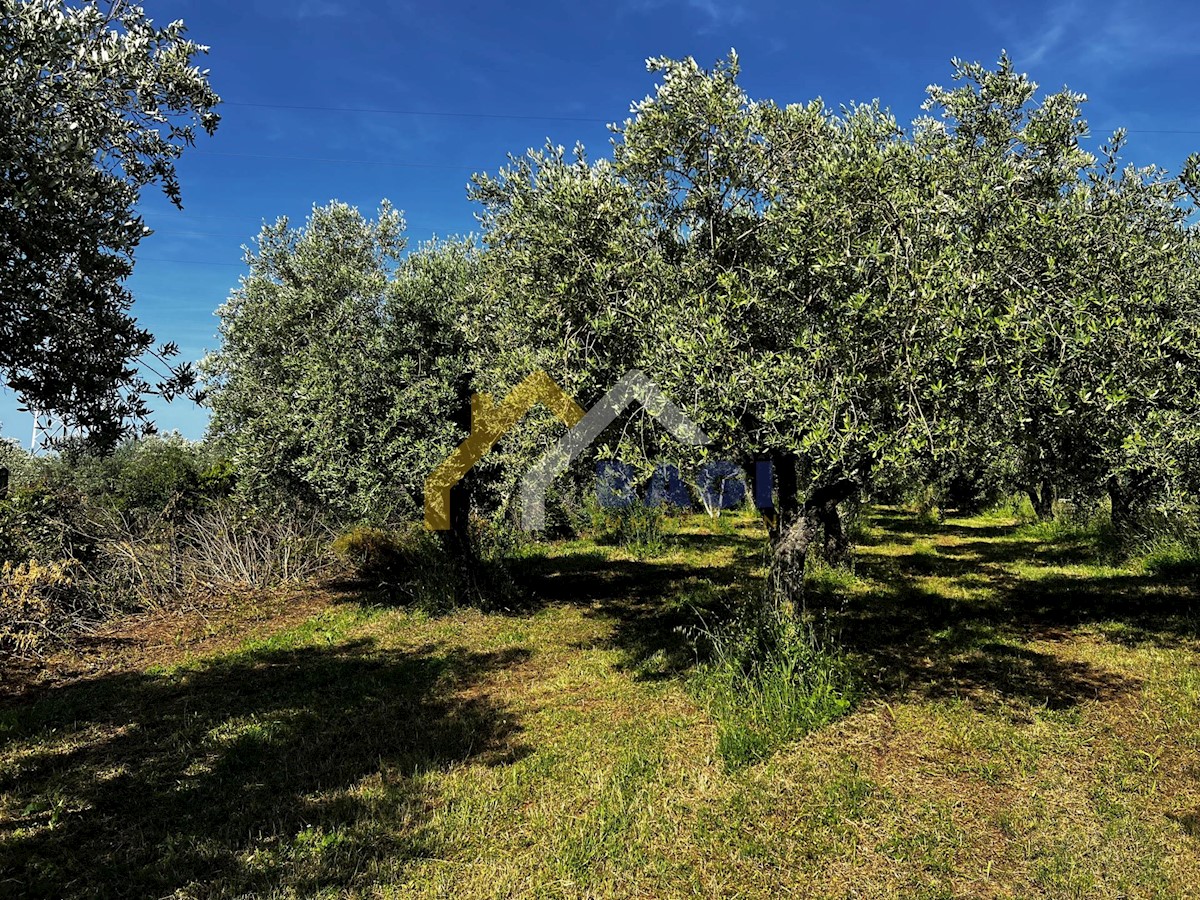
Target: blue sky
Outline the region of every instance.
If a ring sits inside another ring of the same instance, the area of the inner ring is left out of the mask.
[[[751,95],[784,103],[821,97],[832,105],[878,98],[904,122],[917,115],[927,84],[949,82],[950,57],[992,62],[1003,48],[1047,91],[1068,85],[1091,98],[1085,109],[1097,142],[1117,126],[1130,128],[1129,161],[1177,168],[1190,150],[1200,148],[1200,111],[1194,88],[1200,68],[1200,8],[1157,0],[1081,2],[745,3],[710,0],[617,0],[611,4],[513,3],[373,3],[356,0],[208,0],[193,2],[143,1],[156,21],[185,20],[194,39],[212,47],[205,64],[224,103],[217,136],[202,140],[179,164],[186,208],[180,213],[158,193],[145,192],[141,209],[154,234],[142,243],[131,283],[137,317],[161,339],[177,341],[186,358],[197,359],[216,345],[214,312],[243,273],[241,246],[251,242],[261,223],[285,214],[300,223],[313,205],[337,198],[370,212],[385,197],[406,213],[411,246],[432,236],[472,232],[476,222],[465,189],[472,171],[495,171],[507,155],[550,140],[569,146],[581,140],[595,157],[609,152],[606,123],[624,120],[628,107],[654,88],[643,62],[648,56],[693,56],[707,65],[736,47],[742,62],[743,83]],[[200,438],[207,420],[203,410],[179,400],[156,408],[159,427]],[[0,392],[0,430],[28,443],[31,422],[10,393]]]

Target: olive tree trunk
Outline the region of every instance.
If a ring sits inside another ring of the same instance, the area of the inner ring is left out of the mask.
[[[1056,496],[1054,484],[1049,477],[1043,477],[1039,485],[1027,485],[1024,490],[1030,500],[1035,514],[1039,520],[1049,520],[1053,515],[1053,509]]]
[[[846,552],[846,541],[836,505],[857,494],[858,485],[850,479],[843,479],[831,484],[816,488],[787,522],[779,515],[776,531],[778,537],[773,537],[768,586],[770,600],[778,605],[793,608],[803,605],[804,581],[806,562],[814,545],[825,554]]]

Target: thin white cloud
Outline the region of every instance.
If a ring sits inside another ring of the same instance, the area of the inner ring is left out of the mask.
[[[706,16],[712,24],[733,24],[743,21],[748,15],[746,8],[742,4],[729,2],[725,0],[685,0],[688,6]]]
[[[1184,18],[1175,11],[1158,14],[1144,4],[1136,4],[1122,0],[1115,3],[1085,46],[1081,48],[1083,57],[1091,62],[1123,68],[1130,68],[1159,63],[1165,59],[1200,58],[1200,31],[1194,18]]]
[[[680,7],[700,15],[704,20],[703,25],[710,29],[716,27],[737,24],[748,19],[750,14],[744,3],[727,0],[626,0],[621,7],[623,11],[643,14],[656,11],[666,7]]]
[[[1033,38],[1031,45],[1024,49],[1018,61],[1026,65],[1037,65],[1060,46],[1071,25],[1075,23],[1078,7],[1074,0],[1069,0],[1051,8],[1041,33]]]
[[[1052,63],[1094,69],[1098,75],[1108,71],[1125,71],[1159,63],[1166,59],[1200,56],[1200,28],[1170,8],[1158,10],[1154,0],[1119,0],[1107,3],[1082,3],[1078,0],[1061,0],[1049,6],[1034,30],[1019,30],[1014,20],[991,17],[993,26],[1004,35],[1005,42],[1012,48],[1014,61],[1022,68]]]

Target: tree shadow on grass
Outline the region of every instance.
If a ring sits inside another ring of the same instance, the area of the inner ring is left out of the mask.
[[[813,585],[808,600],[811,609],[829,617],[826,624],[841,643],[863,662],[871,691],[887,698],[916,691],[929,698],[967,698],[978,705],[1006,704],[1014,713],[1026,714],[1034,707],[1065,709],[1083,700],[1109,698],[1137,688],[1137,681],[1024,644],[1041,639],[1056,639],[1083,625],[1104,624],[1114,639],[1168,646],[1197,639],[1200,608],[1188,571],[1150,576],[1111,574],[1099,568],[1089,576],[1064,575],[1047,569],[1082,552],[1074,535],[1046,541],[1005,524],[951,522],[934,527],[901,510],[886,509],[870,514],[872,540],[855,554],[856,571],[876,588],[847,602],[838,585]],[[639,678],[671,678],[686,673],[699,659],[686,629],[725,621],[733,610],[762,591],[763,540],[743,535],[687,535],[700,552],[734,543],[734,565],[706,565],[699,561],[613,559],[605,553],[588,549],[535,559],[520,579],[532,598],[526,611],[553,603],[577,604],[614,624],[606,645],[624,651],[622,666]],[[957,540],[929,544],[941,534]]]
[[[394,867],[435,851],[425,825],[432,798],[422,773],[465,762],[500,765],[521,758],[520,727],[510,712],[490,698],[480,683],[490,670],[522,663],[528,651],[474,653],[456,649],[383,650],[363,640],[331,646],[241,653],[171,674],[118,674],[48,690],[37,700],[0,711],[0,894],[28,897],[150,897],[186,890],[189,896],[230,896],[285,886],[304,897],[325,888],[346,888],[381,864]]]
[[[870,514],[869,519],[872,524],[889,532],[904,536],[928,536],[936,534],[942,526],[936,523],[919,521],[912,513],[905,509],[890,507],[876,507]]]
[[[739,536],[711,535],[686,535],[694,546],[715,549],[734,545],[733,565],[704,565],[666,560],[613,559],[600,552],[584,550],[528,560],[521,570],[519,580],[527,601],[513,611],[521,616],[554,603],[584,606],[587,615],[602,618],[612,623],[612,629],[603,646],[623,651],[622,670],[632,671],[638,680],[658,680],[674,677],[696,664],[696,650],[685,631],[703,621],[718,622],[726,620],[754,579],[753,573],[762,560],[763,543]]]
[[[1059,639],[1080,627],[1102,625],[1130,643],[1151,642],[1164,647],[1195,641],[1200,634],[1200,608],[1195,583],[1181,577],[1111,574],[1101,569],[1081,575],[1037,571],[1037,567],[1074,559],[1080,551],[1070,537],[1066,545],[1015,536],[1013,527],[945,525],[942,530],[965,542],[891,555],[859,554],[856,570],[880,587],[841,616],[839,624],[845,644],[865,660],[876,690],[885,696],[916,691],[927,697],[968,697],[978,704],[1006,703],[1012,707],[1064,709],[1088,699],[1107,699],[1138,688],[1138,680],[1116,675],[1109,670],[1022,645],[1030,641]],[[902,539],[927,530],[892,514],[886,527]],[[1033,572],[1009,568],[1015,563],[1031,563]]]

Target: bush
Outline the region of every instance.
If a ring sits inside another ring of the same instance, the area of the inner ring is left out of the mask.
[[[575,538],[589,526],[590,516],[586,497],[591,496],[586,488],[572,479],[564,478],[556,481],[547,491],[545,503],[545,527],[543,533],[544,537],[551,540]]]
[[[357,576],[384,592],[390,601],[408,603],[430,612],[439,612],[452,607],[459,593],[458,586],[459,578],[454,564],[438,536],[417,525],[394,529],[359,526],[339,536],[333,543],[333,551]]]
[[[38,559],[72,559],[85,562],[94,561],[97,552],[96,542],[81,525],[86,502],[78,494],[64,489],[55,489],[41,481],[11,488],[7,497],[0,499],[0,560],[18,563]]]
[[[87,614],[87,606],[80,594],[73,576],[74,563],[68,560],[43,564],[34,560],[15,564],[7,561],[0,566],[0,654],[26,655],[39,653],[49,641],[63,638],[69,629],[78,625]]]
[[[407,556],[403,543],[394,532],[375,527],[359,526],[341,535],[333,543],[333,552],[361,578],[374,581],[394,578],[403,571]]]
[[[41,462],[40,479],[49,486],[75,494],[89,506],[120,513],[134,526],[145,527],[165,515],[178,520],[229,494],[233,484],[232,468],[205,443],[188,441],[177,435],[145,437],[126,441],[109,454],[97,454],[86,448],[66,448],[60,453]]]
[[[717,723],[717,751],[729,768],[736,768],[764,759],[779,747],[847,714],[852,707],[857,693],[857,680],[847,659],[829,639],[820,635],[811,620],[782,608],[755,603],[722,628],[693,630],[693,643],[706,642],[712,655],[695,679],[697,689]]]
[[[8,562],[22,578],[31,577],[21,566],[38,566],[42,560],[59,560],[69,567],[73,604],[94,613],[150,606],[172,601],[198,590],[263,589],[301,581],[318,573],[329,561],[329,531],[318,516],[291,508],[258,513],[227,499],[236,477],[231,466],[204,445],[170,437],[128,441],[111,454],[98,455],[85,448],[68,446],[48,458],[34,458],[5,443],[0,445],[0,465],[10,461],[14,478],[0,504],[0,563]],[[73,619],[41,629],[39,641],[62,635],[75,623]],[[7,637],[12,649],[28,649],[29,638]],[[39,568],[39,578],[50,577]]]
[[[36,464],[36,459],[21,446],[16,440],[0,438],[0,469],[5,469],[9,474],[10,484],[17,485],[23,483]]]

